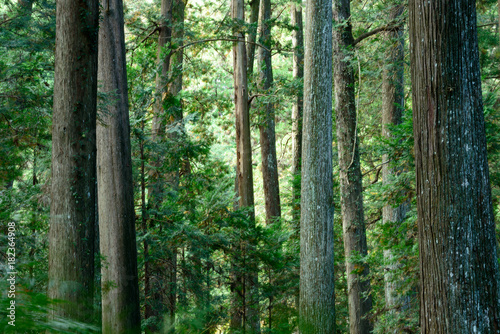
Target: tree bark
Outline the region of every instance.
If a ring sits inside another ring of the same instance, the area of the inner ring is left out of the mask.
[[[182,47],[176,53],[170,56],[168,88],[163,104],[167,118],[167,128],[169,128],[167,135],[168,141],[171,142],[171,147],[179,147],[184,131],[182,105],[179,95],[182,89],[183,81],[183,63],[184,53]],[[172,327],[175,322],[175,314],[177,306],[177,257],[178,251],[176,245],[169,245],[167,252],[167,258],[165,259],[167,276],[166,289],[167,307],[169,315],[169,322]],[[185,5],[184,0],[173,0],[172,13],[172,22],[171,37],[172,49],[176,49],[183,46],[184,32]],[[180,182],[180,173],[182,162],[182,156],[170,160],[171,167],[170,172],[167,176],[167,185],[176,192],[178,191]],[[168,224],[175,224],[172,220]],[[173,129],[175,126],[179,131]]]
[[[98,76],[101,92],[107,94],[106,107],[101,113],[101,121],[97,127],[97,171],[100,249],[103,258],[102,271],[102,333],[140,333],[140,313],[137,262],[137,251],[135,231],[135,217],[131,154],[129,112],[125,52],[123,5],[122,0],[104,0],[99,33],[99,57]]]
[[[391,126],[399,125],[402,121],[402,117],[404,109],[404,29],[402,24],[386,34],[386,39],[390,46],[387,52],[386,61],[383,72],[383,80],[382,87],[383,91],[382,108],[382,135],[388,139],[392,137]],[[389,248],[384,251],[384,259],[388,264],[384,275],[385,293],[385,299],[386,307],[393,309],[403,301],[404,297],[399,295],[398,290],[401,286],[402,279],[394,276],[394,271],[399,267],[394,258],[394,252]],[[406,214],[408,207],[407,203],[403,203],[396,207],[389,201],[383,208],[382,212],[384,224],[394,224],[397,226],[406,218]],[[399,175],[402,172],[391,167],[389,163],[385,163],[382,167],[383,185],[390,186],[395,176]],[[390,19],[392,21],[398,20],[402,15],[404,8],[402,5],[397,5],[391,10]],[[390,158],[388,154],[383,154],[382,162],[387,162]]]
[[[419,0],[410,0],[409,5],[409,20],[415,151],[416,182],[421,276],[420,293],[420,324],[422,333],[500,333],[500,303],[496,237],[487,158],[479,63],[475,1],[469,0],[462,1],[430,2]]]
[[[251,26],[248,33],[248,42],[246,47],[247,49],[247,75],[252,77],[253,72],[255,53],[256,45],[255,45],[257,34],[257,28],[259,17],[260,0],[250,0],[250,5],[251,11],[249,19],[249,23]]]
[[[300,285],[299,328],[300,332],[309,334],[334,333],[335,329],[334,261],[333,246],[333,212],[332,147],[332,40],[331,36],[332,26],[332,9],[331,2],[323,0],[308,0],[306,10],[304,93],[304,105],[302,161],[302,182],[300,244]]]
[[[249,218],[251,224],[255,224],[252,159],[248,97],[246,53],[245,40],[245,34],[235,28],[234,37],[238,42],[233,43],[234,88],[234,93],[236,124],[237,160],[238,191],[239,195],[239,207],[249,209]],[[240,310],[234,310],[233,319],[240,314],[245,314],[243,321],[249,326],[252,333],[256,333],[260,331],[258,312],[257,285],[257,274],[249,269],[250,273],[246,274],[244,280],[244,298],[250,306],[243,312]],[[244,0],[232,0],[232,17],[234,21],[244,22]],[[235,295],[232,298],[238,300],[239,296]],[[241,293],[236,290],[236,294]]]
[[[161,147],[165,145],[166,123],[167,116],[164,109],[164,105],[167,95],[171,53],[172,25],[172,14],[173,0],[161,0],[161,13],[158,42],[157,56],[158,72],[156,78],[156,99],[153,109],[152,131],[151,140],[153,144]],[[146,296],[145,311],[145,320],[153,316],[160,320],[168,308],[169,304],[166,299],[168,276],[167,269],[161,261],[157,260],[146,259],[145,267],[149,276],[145,279],[149,284],[148,286],[149,290]],[[166,177],[162,171],[162,167],[165,162],[164,149],[160,149],[151,151],[151,164],[152,168],[149,172],[148,197],[148,213],[149,229],[155,229],[155,220],[161,220],[160,208],[164,198],[164,190],[166,186]],[[155,249],[153,239],[147,248],[153,258]],[[148,329],[153,332],[160,329],[153,324],[149,324]]]
[[[50,313],[51,317],[63,317],[83,321],[90,321],[92,314],[92,303],[94,288],[94,253],[96,194],[96,117],[98,34],[98,0],[90,0],[78,2],[66,0],[58,0],[56,12],[56,42],[53,123],[52,128],[52,174],[50,227],[49,236],[49,270],[48,297],[69,302],[56,304]]]
[[[280,218],[281,212],[279,189],[278,170],[276,152],[275,123],[275,117],[274,106],[271,101],[266,103],[259,103],[260,108],[259,112],[260,120],[259,124],[262,168],[266,218],[266,223],[270,224],[275,220]],[[271,4],[270,0],[261,0],[259,26],[260,43],[268,49],[259,48],[259,78],[258,87],[260,92],[264,94],[269,93],[273,80],[271,53],[271,28],[270,24],[271,18]]]
[[[140,324],[135,233],[130,145],[128,111],[128,105],[123,24],[123,4],[119,1],[102,3],[105,9],[101,23],[100,35],[99,70],[98,77],[104,93],[109,94],[108,106],[101,115],[102,122],[98,127],[98,177],[101,254],[104,258],[102,274],[103,308],[103,332],[120,333],[131,330],[140,331]]]
[[[293,221],[299,223],[300,221],[300,183],[298,180],[301,172],[302,148],[302,125],[303,103],[303,88],[298,90],[298,92],[293,101],[292,112],[292,155],[293,153],[292,163],[293,186],[292,193],[292,210]],[[303,32],[302,9],[301,5],[292,3],[291,12],[292,17],[291,22],[295,29],[292,36],[292,44],[294,52],[293,59],[293,75],[295,80],[303,80],[304,72],[304,51]]]
[[[334,9],[333,51],[334,59],[335,102],[337,137],[340,175],[341,197],[341,206],[343,226],[343,231],[349,301],[349,321],[351,334],[367,334],[372,330],[373,326],[367,318],[372,306],[370,291],[370,283],[367,278],[369,271],[367,264],[359,265],[353,262],[352,257],[358,255],[367,256],[367,246],[364,220],[362,186],[362,177],[360,167],[359,145],[357,137],[357,118],[355,100],[355,84],[354,73],[351,63],[351,51],[353,44],[352,27],[350,21],[350,2],[346,0],[334,0]]]

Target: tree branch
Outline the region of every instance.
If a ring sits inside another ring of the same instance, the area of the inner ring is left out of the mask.
[[[173,51],[172,53],[175,53],[189,46],[196,44],[204,43],[214,41],[224,41],[237,42],[241,41],[239,39],[231,38],[208,38],[210,39],[205,39],[191,42],[181,46],[174,50]],[[267,51],[271,52],[271,50],[270,50],[261,44],[255,42],[245,41],[245,43],[253,44],[258,46],[266,50]]]
[[[369,31],[361,35],[353,41],[353,46],[355,46],[362,41],[367,38],[380,32],[385,31],[393,31],[400,27],[400,24],[389,24],[377,28],[371,31]]]

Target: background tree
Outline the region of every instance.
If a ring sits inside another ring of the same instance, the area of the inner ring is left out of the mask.
[[[386,37],[389,43],[390,47],[387,52],[388,56],[386,66],[383,71],[382,124],[382,135],[389,139],[393,131],[392,127],[401,124],[405,105],[404,96],[404,32],[402,23],[398,22],[400,24],[391,31],[386,32]],[[385,281],[385,302],[387,307],[391,309],[399,308],[404,300],[404,296],[400,297],[397,285],[403,280],[394,276],[394,272],[397,266],[395,263],[395,257],[391,248],[384,251],[385,260],[388,264],[388,270],[384,277]],[[383,207],[383,224],[389,224],[400,225],[405,218],[408,210],[409,203],[405,203],[398,205],[389,199],[388,204]],[[383,156],[382,176],[384,185],[392,186],[393,181],[395,176],[402,172],[392,168],[395,164],[391,161],[392,157],[387,154]],[[402,5],[398,4],[391,9],[391,14],[390,19],[395,21],[400,20],[404,9]]]
[[[422,333],[467,333],[476,332],[492,333],[498,331],[499,326],[498,269],[495,231],[488,170],[479,66],[475,2],[427,3],[423,1],[409,1],[410,46],[414,115],[415,157],[417,187],[421,285],[420,296],[421,300],[420,313]]]
[[[341,206],[347,278],[349,305],[349,321],[351,334],[368,333],[372,330],[372,325],[367,317],[372,307],[372,301],[370,293],[370,282],[367,278],[369,273],[368,264],[355,263],[355,256],[367,256],[367,244],[364,220],[362,180],[357,129],[358,125],[355,96],[355,86],[354,71],[351,64],[354,42],[351,23],[350,2],[346,0],[335,0],[334,5],[334,17],[335,27],[333,33],[334,76],[335,80],[335,104],[339,167],[339,174],[341,194]]]
[[[98,77],[101,94],[105,95],[97,129],[97,171],[100,253],[103,259],[101,270],[102,298],[102,325],[103,333],[139,333],[141,329],[137,264],[137,251],[135,233],[135,218],[130,136],[129,110],[125,52],[123,5],[121,0],[103,2],[104,10],[100,24],[99,37]]]

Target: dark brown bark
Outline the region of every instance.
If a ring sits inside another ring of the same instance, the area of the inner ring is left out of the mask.
[[[292,208],[293,221],[299,223],[300,219],[300,182],[297,180],[300,176],[301,171],[302,147],[302,125],[303,103],[303,89],[299,89],[297,95],[294,97],[292,109],[292,169],[293,181],[292,199],[293,203]],[[293,31],[292,42],[294,51],[293,60],[293,74],[295,80],[303,80],[304,72],[304,53],[302,8],[299,4],[292,3],[291,12],[292,17],[291,22],[296,30]]]
[[[354,73],[351,63],[351,54],[353,43],[352,29],[350,21],[350,0],[334,0],[334,9],[333,52],[334,58],[335,102],[337,137],[340,175],[342,220],[349,301],[349,321],[351,334],[367,334],[371,331],[373,326],[367,318],[372,306],[370,291],[370,283],[367,277],[369,270],[365,263],[361,268],[354,264],[352,257],[358,255],[365,256],[367,252],[367,247],[363,208],[362,177],[360,167],[359,145],[357,137],[357,118],[355,100],[355,84]]]
[[[418,218],[421,281],[420,288],[420,324],[422,333],[500,333],[499,276],[497,258],[497,248],[487,159],[476,24],[476,3],[471,0],[439,2],[429,2],[421,0],[410,0],[409,5],[409,21],[415,151],[416,183]]]
[[[123,7],[122,0],[104,0],[101,4],[104,9],[101,15],[99,35],[99,57],[98,76],[100,91],[106,95],[106,108],[100,112],[100,122],[97,127],[97,169],[100,251],[103,261],[101,268],[102,296],[102,333],[140,333],[140,313],[137,262],[137,251],[135,231],[135,218],[131,152],[128,96],[125,51]]]
[[[386,34],[386,39],[389,45],[386,58],[387,60],[383,72],[383,82],[382,87],[383,91],[382,108],[382,135],[387,138],[392,137],[391,128],[393,126],[401,124],[404,107],[404,31],[402,23]],[[403,278],[394,276],[394,270],[399,267],[390,248],[384,251],[385,262],[389,264],[384,275],[385,285],[385,300],[386,306],[390,309],[398,309],[395,307],[403,302],[405,296],[401,296],[398,291],[402,286]],[[406,214],[408,207],[407,203],[403,203],[396,207],[389,201],[383,208],[383,223],[399,225],[406,218]],[[384,154],[382,159],[384,164],[382,167],[382,172],[383,184],[389,187],[393,181],[394,177],[402,173],[399,170],[392,168],[390,163],[384,163],[390,160],[389,154]],[[404,9],[402,5],[398,5],[391,10],[390,19],[394,21],[398,20],[401,16]]]
[[[315,334],[330,334],[335,332],[334,260],[333,248],[333,212],[332,147],[332,39],[330,34],[332,27],[332,9],[331,2],[323,0],[309,0],[306,9],[304,95],[304,105],[302,161],[302,182],[300,244],[300,288],[299,327],[300,333]]]
[[[274,106],[271,101],[266,103],[259,103],[259,112],[260,120],[259,124],[262,167],[263,183],[265,203],[266,219],[266,223],[270,224],[281,216],[281,211],[279,191],[278,170],[276,152],[275,123],[275,117]],[[271,53],[271,28],[270,24],[271,16],[271,4],[270,0],[261,0],[259,26],[259,31],[260,43],[268,49],[259,48],[259,55],[258,59],[259,69],[259,78],[258,87],[261,93],[269,93],[273,80]]]
[[[68,0],[58,0],[56,12],[56,42],[55,65],[54,100],[52,135],[52,171],[51,210],[49,240],[49,273],[48,294],[49,298],[64,300],[68,302],[55,304],[50,316],[57,316],[84,321],[90,321],[92,313],[92,297],[94,290],[94,253],[96,194],[96,119],[98,20],[98,0],[90,0],[79,2]]]

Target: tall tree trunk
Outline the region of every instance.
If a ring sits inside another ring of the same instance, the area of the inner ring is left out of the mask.
[[[294,97],[292,109],[292,152],[293,156],[292,163],[293,186],[292,195],[292,211],[293,221],[298,223],[300,220],[300,182],[297,182],[301,172],[302,148],[302,125],[303,103],[303,89],[299,89],[296,97]],[[292,3],[291,12],[291,22],[295,29],[293,32],[292,43],[294,51],[293,60],[293,75],[295,80],[303,80],[304,72],[304,53],[302,8],[300,4]]]
[[[102,92],[107,94],[106,109],[101,112],[102,123],[97,124],[97,171],[100,249],[103,259],[102,272],[102,333],[140,333],[140,314],[137,263],[137,251],[135,231],[135,217],[131,152],[128,96],[125,51],[123,7],[122,0],[104,0],[99,35],[99,55],[98,78]]]
[[[420,288],[420,324],[422,333],[500,333],[500,311],[499,278],[496,237],[487,158],[479,63],[475,1],[469,0],[460,1],[432,2],[421,0],[410,0],[409,5],[410,44],[415,150],[416,184],[418,219],[421,281]]]
[[[281,216],[281,211],[279,191],[278,170],[276,152],[275,123],[275,117],[274,106],[271,101],[266,103],[258,103],[261,107],[259,111],[260,119],[259,123],[263,181],[265,202],[266,219],[266,223],[270,224]],[[267,48],[267,50],[261,47],[259,49],[259,78],[258,87],[261,92],[269,93],[273,80],[271,53],[271,27],[270,23],[271,19],[271,4],[270,0],[261,0],[259,24],[261,44]]]
[[[182,89],[183,79],[183,48],[170,56],[168,88],[166,93],[166,97],[163,102],[167,118],[167,128],[177,127],[181,131],[168,131],[167,137],[171,147],[179,147],[184,132],[182,106],[182,102],[178,96]],[[166,295],[170,327],[175,323],[175,314],[177,306],[177,255],[178,251],[175,245],[169,245],[167,252],[166,265],[167,278]],[[177,49],[183,45],[184,33],[184,28],[185,6],[184,0],[173,0],[172,13],[172,23],[171,36],[172,48]],[[169,174],[167,176],[167,185],[175,192],[179,190],[180,177],[180,173],[182,162],[182,157],[170,159],[171,166]],[[168,224],[175,224],[172,220]]]
[[[259,103],[259,125],[260,139],[263,183],[265,203],[266,221],[268,225],[272,223],[281,217],[281,211],[276,147],[275,126],[275,116],[274,105],[271,101],[266,103]],[[273,78],[271,52],[271,0],[261,0],[259,14],[259,39],[261,44],[267,48],[267,50],[260,46],[258,55],[259,75],[258,87],[259,91],[265,94],[269,94],[273,83]],[[269,328],[272,328],[272,315],[273,293],[269,298]],[[271,269],[268,269],[270,284],[272,284],[272,277]]]
[[[78,2],[67,0],[58,0],[56,14],[56,42],[53,123],[52,128],[52,171],[51,210],[49,240],[49,273],[48,294],[49,298],[64,300],[69,303],[59,303],[51,310],[51,316],[59,316],[88,322],[92,314],[92,300],[94,289],[94,252],[96,196],[96,121],[98,30],[98,0],[89,0]]]
[[[166,48],[171,42],[172,8],[172,4],[173,0],[162,0],[157,55],[158,72],[156,78],[156,99],[153,109],[152,132],[151,139],[154,145],[164,145],[166,121],[166,114],[163,106],[167,95],[168,76],[171,56],[171,50]],[[152,317],[156,317],[158,322],[164,315],[167,305],[165,297],[167,287],[165,282],[167,274],[166,269],[163,265],[162,261],[146,258],[145,266],[148,270],[146,279],[149,284],[149,294],[145,296],[145,319]],[[164,163],[164,150],[160,149],[151,151],[151,164],[152,168],[149,172],[148,197],[148,213],[149,229],[155,229],[156,221],[161,220],[160,209],[164,194],[164,190],[166,181],[161,169]],[[148,252],[153,245],[150,254],[154,259],[154,242],[148,243]],[[160,329],[153,324],[150,324],[147,329],[153,332]]]
[[[402,22],[401,25],[386,33],[386,38],[390,46],[387,52],[386,62],[383,73],[382,135],[387,138],[392,138],[391,127],[392,126],[401,124],[404,107],[404,33]],[[401,278],[395,278],[394,273],[398,266],[391,248],[384,251],[384,256],[386,263],[390,263],[384,276],[385,286],[385,297],[386,307],[392,309],[399,305],[403,300],[404,296],[400,296],[398,290],[402,286],[396,282],[402,282]],[[399,225],[406,217],[406,213],[408,209],[408,205],[403,203],[394,208],[394,203],[388,202],[383,208],[383,223]],[[389,186],[400,172],[390,167],[389,159],[389,155],[385,154],[382,159],[384,164],[382,170],[383,184]],[[396,20],[400,19],[404,9],[403,5],[397,5],[391,11],[390,20]]]
[[[259,17],[259,12],[260,4],[261,0],[250,0],[250,5],[251,11],[249,19],[249,23],[251,26],[248,33],[248,42],[246,46],[247,50],[247,72],[248,76],[252,76],[253,72],[255,54],[256,44],[255,45],[257,34],[257,28]]]
[[[334,263],[333,230],[333,212],[332,147],[332,38],[330,33],[332,28],[332,9],[331,2],[324,0],[308,0],[306,10],[305,49],[303,142],[302,153],[302,182],[300,244],[300,307],[299,326],[300,332],[309,334],[334,333],[335,329]]]
[[[245,39],[244,33],[235,29],[234,38],[239,40],[233,44],[234,83],[236,127],[237,157],[237,167],[239,202],[240,208],[247,208],[249,211],[249,220],[255,225],[253,183],[252,158],[248,97],[247,74]],[[250,306],[243,312],[234,309],[233,317],[237,317],[237,314],[245,314],[244,322],[250,327],[251,332],[256,333],[260,331],[258,312],[257,285],[257,275],[255,271],[247,270],[250,272],[245,275],[244,282],[244,298]],[[244,22],[244,0],[232,0],[232,18],[237,21]],[[233,299],[237,299],[241,297],[235,295]],[[236,289],[235,294],[240,293]]]
[[[351,334],[368,334],[372,329],[372,323],[366,318],[372,307],[370,291],[370,283],[367,277],[369,270],[365,263],[359,275],[360,269],[355,266],[352,257],[356,255],[366,256],[367,252],[367,245],[364,221],[362,186],[362,177],[360,167],[359,145],[357,138],[357,118],[355,100],[355,84],[354,73],[351,63],[351,55],[353,43],[352,29],[350,21],[350,0],[334,0],[334,9],[333,51],[334,59],[335,102],[337,137],[340,175],[342,220],[349,300],[349,321]]]

